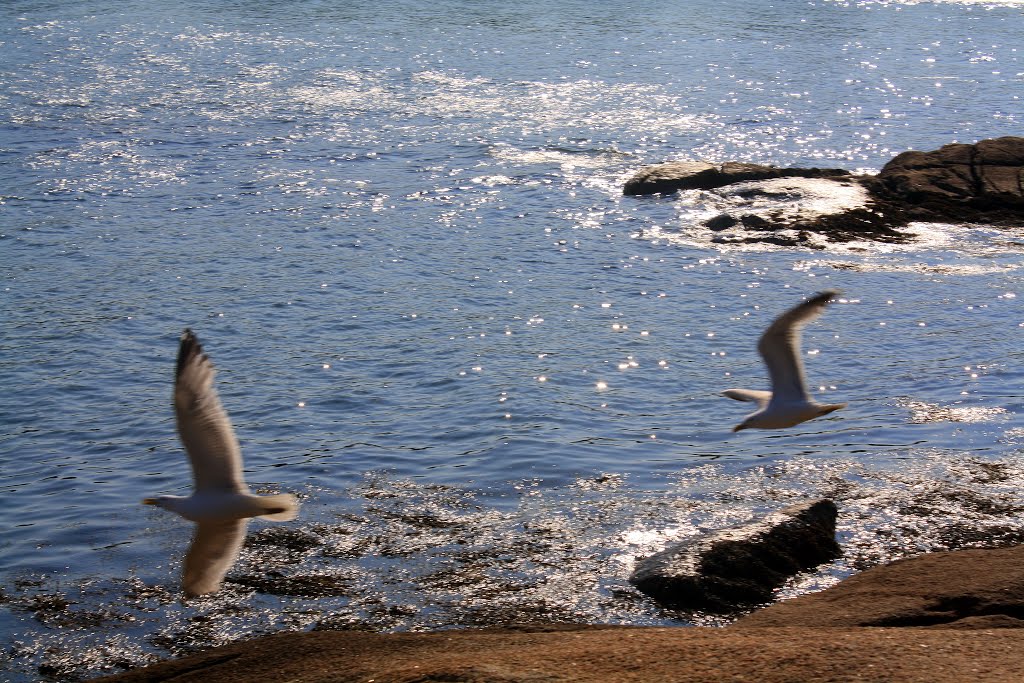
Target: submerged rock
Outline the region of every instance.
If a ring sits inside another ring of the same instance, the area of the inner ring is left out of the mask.
[[[672,609],[703,610],[725,613],[769,602],[774,591],[790,576],[839,556],[840,550],[835,538],[836,506],[832,501],[825,499],[787,507],[753,523],[716,532],[708,536],[685,541],[640,561],[629,582],[664,606]]]
[[[704,222],[704,226],[717,232],[740,226],[747,232],[738,241],[768,241],[781,244],[812,244],[811,233],[826,233],[832,241],[848,241],[865,238],[866,234],[879,241],[903,241],[904,235],[890,226],[891,217],[876,210],[874,201],[868,189],[855,178],[784,177],[772,179],[735,183],[716,190],[728,204],[728,211]]]
[[[353,582],[349,577],[325,574],[321,575],[309,575],[287,576],[275,572],[264,575],[237,575],[228,577],[227,582],[242,586],[264,594],[283,596],[294,596],[310,598],[335,597],[348,597],[354,593]]]

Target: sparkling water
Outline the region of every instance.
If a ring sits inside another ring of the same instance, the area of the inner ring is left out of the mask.
[[[705,193],[623,198],[622,183],[642,166],[680,158],[876,171],[896,153],[1024,132],[1024,5],[1015,1],[559,2],[200,2],[11,0],[0,5],[0,264],[2,268],[0,439],[3,503],[0,617],[8,677],[18,680],[90,676],[261,633],[311,628],[430,629],[540,620],[646,624],[719,623],[713,616],[662,611],[628,586],[633,561],[670,543],[815,496],[836,499],[844,558],[791,582],[782,595],[797,595],[896,556],[1024,537],[1023,227],[994,229],[955,224],[913,224],[906,244],[818,244],[816,249],[716,243],[700,222],[716,207]],[[178,335],[193,327],[218,369],[217,386],[244,448],[247,480],[259,491],[291,491],[303,499],[300,519],[287,525],[251,524],[248,544],[220,594],[183,603],[178,580],[192,525],[138,502],[147,495],[188,493],[191,474],[175,433],[170,397]],[[805,364],[816,397],[848,408],[789,430],[730,432],[750,408],[718,396],[725,387],[768,388],[755,339],[775,315],[826,287],[844,293],[804,334]]]

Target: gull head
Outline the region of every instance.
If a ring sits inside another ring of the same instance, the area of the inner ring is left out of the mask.
[[[143,504],[158,507],[175,513],[184,518],[194,522],[209,521],[213,520],[220,521],[255,516],[234,510],[236,500],[244,497],[234,494],[225,494],[216,496],[188,496],[164,495],[142,499]]]

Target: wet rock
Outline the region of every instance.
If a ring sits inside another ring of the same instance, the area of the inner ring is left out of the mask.
[[[268,527],[248,536],[245,540],[245,546],[251,548],[273,547],[280,548],[293,552],[302,554],[322,547],[325,543],[322,537],[300,528],[292,527]]]
[[[736,226],[741,220],[729,214],[719,214],[719,215],[705,221],[704,225],[709,228],[716,231],[725,230]]]
[[[310,598],[337,597],[347,597],[353,593],[352,580],[348,577],[328,575],[285,576],[275,571],[263,576],[250,575],[242,576],[229,576],[227,582],[237,584],[264,594],[283,596],[294,596]]]
[[[841,553],[835,537],[836,506],[832,501],[823,499],[789,507],[773,513],[754,523],[720,531],[698,539],[685,541],[640,561],[629,581],[663,606],[673,609],[730,612],[771,601],[773,593],[789,576],[835,558]]]
[[[884,212],[878,210],[868,189],[855,179],[789,178],[775,179],[737,183],[716,190],[729,205],[731,212],[716,216],[703,224],[707,227],[718,232],[737,226],[743,229],[741,236],[731,241],[764,242],[788,245],[821,246],[814,236],[824,234],[832,241],[842,242],[868,238],[878,241],[897,242],[906,240],[905,235],[891,227],[896,211]]]
[[[975,549],[927,554],[876,567],[855,575],[824,591],[784,601],[740,619],[732,628],[759,627],[842,627],[865,626],[893,627],[902,626],[958,628],[989,628],[1024,627],[1024,545],[999,549]]]
[[[625,183],[623,194],[629,195],[669,194],[680,190],[713,189],[741,182],[763,180],[787,177],[820,178],[850,177],[850,172],[842,169],[796,168],[781,168],[750,163],[732,162],[717,164],[695,161],[682,161],[664,163],[645,168],[638,172]]]
[[[740,221],[744,227],[750,230],[770,230],[773,224],[767,219],[765,217],[754,214],[744,214],[740,217]]]
[[[1024,664],[1024,546],[997,550],[971,550],[923,555],[865,572],[820,593],[795,598],[750,615],[725,628],[692,628],[577,626],[444,630],[433,633],[365,633],[367,623],[349,617],[305,633],[284,633],[234,643],[101,679],[113,683],[198,680],[214,683],[269,679],[340,683],[363,681],[601,681],[711,681],[754,680],[766,683],[801,681],[977,682],[1006,683],[1020,680]],[[41,673],[65,680],[73,671],[49,667]]]

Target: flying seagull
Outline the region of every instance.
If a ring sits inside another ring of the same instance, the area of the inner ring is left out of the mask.
[[[724,396],[738,400],[756,402],[758,409],[733,428],[733,432],[748,428],[775,429],[787,428],[843,408],[846,404],[821,404],[813,400],[807,391],[800,351],[801,330],[806,324],[820,316],[828,302],[840,293],[835,290],[826,290],[787,311],[774,320],[761,337],[757,347],[768,369],[772,391],[732,389],[721,392]]]
[[[197,524],[183,567],[183,591],[190,597],[217,591],[225,575],[235,560],[243,544],[249,517],[258,517],[275,521],[287,521],[296,518],[298,506],[295,497],[290,494],[260,496],[251,494],[243,478],[241,450],[228,416],[221,404],[213,383],[215,370],[192,331],[187,328],[181,336],[173,395],[178,434],[191,462],[194,480],[194,490],[191,496],[162,496],[144,499],[142,503],[165,508]]]

